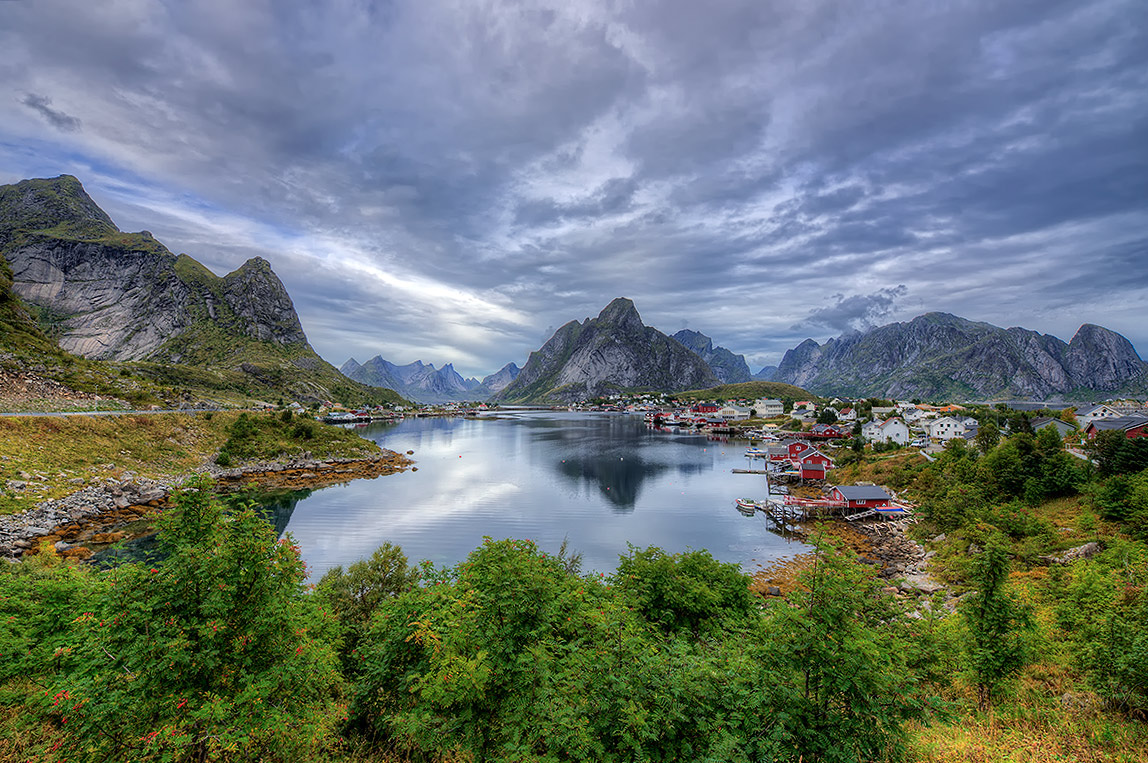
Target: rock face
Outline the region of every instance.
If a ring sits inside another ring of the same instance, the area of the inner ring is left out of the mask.
[[[379,356],[375,356],[361,365],[352,357],[339,369],[343,374],[352,379],[368,385],[396,390],[406,398],[424,403],[436,403],[463,400],[484,400],[491,394],[481,387],[481,383],[475,378],[463,378],[449,363],[436,370],[433,364],[425,364],[420,361],[401,366],[392,363]]]
[[[487,391],[488,397],[502,391],[514,381],[519,376],[521,369],[514,363],[512,362],[507,364],[498,371],[488,376],[483,379],[480,386]]]
[[[1141,389],[1148,380],[1148,368],[1125,337],[1101,327],[1085,324],[1068,344],[1055,337],[1020,328],[1006,329],[942,313],[928,313],[905,323],[895,323],[830,340],[821,346],[810,338],[786,353],[773,380],[802,386],[821,394],[909,398],[978,397],[982,398],[1087,399],[1096,393]]]
[[[187,254],[175,255],[146,232],[122,233],[69,174],[50,179],[33,179],[0,188],[0,276],[11,270],[11,292],[36,311],[39,322],[62,349],[89,359],[187,365],[227,372],[227,379],[255,394],[287,395],[304,399],[370,400],[380,397],[343,377],[311,349],[288,293],[265,259],[255,257],[227,276],[219,277]]]
[[[721,382],[728,384],[748,382],[752,380],[749,368],[743,355],[736,354],[723,347],[714,347],[712,339],[704,334],[684,328],[671,336],[676,340],[697,354],[704,360]]]
[[[775,380],[778,370],[778,366],[765,366],[752,376],[752,379],[756,381],[771,381]]]
[[[629,389],[646,389],[658,391],[675,391],[716,386],[721,382],[709,367],[698,355],[656,329],[644,325],[632,301],[619,297],[609,304],[596,318],[570,322],[561,327],[538,351],[533,352],[515,381],[491,399],[502,402],[572,402]]]
[[[165,351],[165,343],[208,319],[226,333],[283,346],[306,345],[306,339],[288,294],[266,260],[255,258],[221,279],[187,255],[175,256],[147,232],[125,234],[92,202],[77,179],[67,175],[49,180],[29,180],[0,188],[0,240],[13,272],[13,292],[53,318],[59,346],[75,354],[100,360],[178,359],[178,352]]]

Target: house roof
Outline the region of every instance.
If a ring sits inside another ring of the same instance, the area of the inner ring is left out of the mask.
[[[836,488],[846,500],[872,500],[889,499],[892,497],[883,489],[876,486],[837,486]]]
[[[1098,419],[1093,421],[1089,424],[1089,428],[1099,431],[1108,430],[1112,430],[1127,431],[1134,428],[1148,424],[1148,417],[1136,415],[1112,418]]]
[[[1048,417],[1041,417],[1034,419],[1031,423],[1032,430],[1037,430],[1046,426],[1051,423],[1055,425],[1062,425],[1070,429],[1075,429],[1079,428],[1076,424],[1059,419]]]

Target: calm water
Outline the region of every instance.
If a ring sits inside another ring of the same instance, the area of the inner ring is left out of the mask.
[[[564,537],[584,556],[583,571],[612,571],[629,543],[639,546],[657,545],[670,552],[705,548],[722,561],[741,563],[748,573],[761,563],[799,552],[803,547],[772,534],[764,514],[746,518],[734,508],[735,497],[764,497],[764,477],[731,474],[731,468],[745,467],[744,444],[711,441],[700,435],[680,435],[650,430],[638,415],[523,412],[486,419],[409,419],[397,424],[374,424],[356,431],[386,448],[400,452],[413,451],[418,470],[318,490],[279,508],[274,521],[298,540],[313,580],[335,565],[345,565],[366,557],[385,540],[400,545],[411,561],[428,559],[438,564],[455,564],[481,543],[484,536],[530,538],[546,550],[557,551]]]

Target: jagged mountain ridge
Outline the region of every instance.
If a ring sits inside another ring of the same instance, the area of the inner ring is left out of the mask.
[[[408,399],[423,403],[435,403],[465,401],[485,401],[512,382],[520,370],[515,363],[508,363],[498,371],[485,377],[480,381],[474,378],[463,378],[449,363],[436,370],[433,364],[425,364],[419,361],[400,366],[384,359],[378,355],[361,364],[351,357],[339,370],[349,378],[371,386],[379,386],[394,389]]]
[[[255,257],[222,278],[186,254],[174,255],[148,232],[122,233],[72,175],[48,179],[34,179],[0,187],[0,253],[12,271],[12,291],[35,315],[41,327],[66,351],[89,359],[144,362],[170,379],[173,368],[188,367],[214,370],[209,383],[227,384],[263,394],[270,388],[281,394],[312,400],[346,397],[361,400],[380,398],[379,394],[349,380],[320,358],[309,345],[288,293],[265,259]]]
[[[774,380],[778,371],[778,366],[765,366],[756,373],[752,375],[752,380],[757,381],[770,381]]]
[[[928,313],[905,323],[894,323],[831,339],[821,346],[810,338],[786,353],[773,380],[802,386],[820,394],[913,398],[969,397],[978,398],[1087,399],[1100,392],[1110,393],[1142,389],[1148,381],[1148,368],[1125,337],[1102,327],[1084,323],[1070,342],[1023,328],[1004,328],[943,313]]]
[[[559,328],[539,350],[532,353],[516,380],[491,399],[500,402],[574,402],[623,390],[638,389],[673,391],[717,386],[720,382],[708,365],[695,353],[656,329],[644,325],[632,301],[619,297],[606,306],[596,318],[587,318],[583,322],[571,321]]]
[[[714,347],[712,339],[704,334],[688,329],[682,329],[671,336],[673,338],[700,356],[707,364],[722,383],[743,383],[751,380],[750,370],[743,355],[736,354],[724,347]]]

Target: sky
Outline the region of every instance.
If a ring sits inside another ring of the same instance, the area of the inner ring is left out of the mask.
[[[1148,10],[1142,0],[931,0],[925,3],[884,0],[574,0],[502,2],[498,0],[243,0],[0,0],[0,183],[72,173],[124,231],[149,230],[175,253],[187,252],[222,276],[253,256],[265,257],[287,287],[314,349],[337,366],[350,357],[446,363],[480,378],[512,360],[520,365],[562,323],[595,315],[616,296],[632,298],[646,323],[669,333],[688,327],[745,356],[755,372],[807,337],[819,340],[935,310],[1069,338],[1085,322],[1105,325],[1148,349]]]

